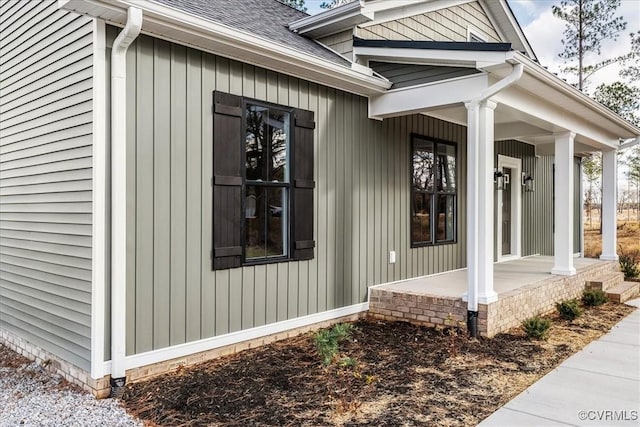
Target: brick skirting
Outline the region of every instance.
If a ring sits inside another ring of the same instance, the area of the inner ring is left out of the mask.
[[[478,308],[478,331],[482,336],[491,337],[520,324],[524,319],[536,315],[543,315],[553,311],[557,302],[568,299],[581,297],[586,281],[618,270],[618,262],[607,262],[581,268],[575,276],[552,276],[545,280],[536,282],[498,295],[498,300],[490,304],[480,304]],[[371,288],[369,314],[370,318],[392,321],[402,321],[434,327],[457,326],[466,330],[467,304],[462,298],[447,297],[422,293],[393,290],[382,288]]]

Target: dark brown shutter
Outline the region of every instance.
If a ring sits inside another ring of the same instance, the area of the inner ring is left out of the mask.
[[[213,111],[213,216],[212,220],[213,238],[212,265],[214,270],[238,267],[242,266],[242,248],[241,244],[242,232],[242,146],[242,97],[215,91],[213,95],[214,102]]]
[[[293,149],[293,160],[294,164],[293,171],[294,176],[293,185],[294,189],[292,218],[293,224],[293,248],[292,255],[293,259],[300,260],[313,259],[315,243],[313,236],[314,208],[314,132],[315,124],[313,111],[295,109],[294,113],[295,119],[295,131]]]

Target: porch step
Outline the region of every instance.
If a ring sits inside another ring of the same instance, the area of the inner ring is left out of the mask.
[[[615,272],[613,273],[609,273],[605,275],[599,276],[598,278],[586,281],[585,286],[588,289],[593,289],[606,291],[624,282],[624,274],[621,272]]]
[[[640,282],[624,282],[611,288],[606,291],[607,296],[610,301],[618,303],[623,303],[631,299],[640,294]]]

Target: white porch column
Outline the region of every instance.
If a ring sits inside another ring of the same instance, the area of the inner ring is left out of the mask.
[[[555,134],[555,179],[554,198],[555,202],[554,215],[555,220],[554,243],[554,267],[550,273],[560,275],[575,275],[576,271],[573,265],[573,228],[574,224],[573,217],[574,189],[573,185],[574,151],[574,143],[575,133],[571,132]]]
[[[617,245],[617,226],[616,222],[617,214],[617,160],[616,149],[602,152],[602,203],[601,207],[602,211],[602,253],[599,259],[613,261],[619,260],[616,249]]]
[[[468,136],[467,147],[467,252],[468,276],[468,290],[467,294],[468,310],[476,312],[478,303],[487,304],[498,299],[493,287],[494,197],[493,173],[494,169],[494,110],[497,104],[488,100],[479,103],[471,102],[466,104],[468,118],[467,129]]]

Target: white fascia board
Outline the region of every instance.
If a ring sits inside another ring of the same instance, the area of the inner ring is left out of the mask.
[[[351,2],[293,22],[289,26],[290,30],[299,34],[314,38],[322,37],[346,30],[369,21],[373,19],[373,14],[363,12],[362,7],[364,2],[361,0]]]
[[[299,78],[360,95],[365,96],[385,92],[392,84],[384,79],[356,71],[347,64],[343,66],[291,48],[224,25],[200,18],[148,0],[59,0],[59,7],[94,17],[106,19],[110,23],[121,25],[125,22],[127,9],[131,6],[143,9],[144,19],[142,32],[163,39],[232,59],[284,73]]]
[[[127,370],[188,356],[198,353],[239,343],[312,325],[322,322],[340,318],[367,311],[369,307],[369,302],[365,302],[296,318],[232,333],[182,344],[138,354],[127,356],[125,362]],[[110,372],[111,361],[104,362],[104,372]]]
[[[485,68],[496,65],[503,64],[512,59],[513,52],[478,51],[472,50],[451,50],[429,49],[396,48],[390,47],[358,47],[354,46],[353,51],[354,57],[372,60],[415,64],[436,65],[451,65],[474,68]]]
[[[516,19],[505,0],[479,0],[479,4],[486,14],[494,28],[505,41],[510,41],[508,35],[515,36],[522,45],[527,55],[532,58],[538,60],[529,42]],[[499,21],[496,17],[495,14],[501,14],[504,22],[504,20],[508,21],[508,28],[504,28],[499,25]]]
[[[578,116],[565,109],[558,106],[551,100],[546,100],[524,91],[517,89],[517,87],[509,87],[492,96],[493,101],[519,111],[553,125],[555,132],[573,132],[585,139],[596,146],[603,146],[614,148],[618,146],[618,136],[613,132],[607,129],[597,125],[593,122]]]
[[[526,56],[518,52],[514,52],[514,59],[525,66],[525,72],[550,87],[571,99],[587,107],[607,121],[612,125],[618,128],[615,132],[619,133],[616,137],[625,139],[635,137],[640,134],[640,127],[634,125],[621,117],[587,95],[544,68]]]
[[[442,81],[388,91],[387,93],[369,98],[369,117],[377,119],[422,112],[428,109],[462,103],[478,96],[489,86],[488,76],[484,74],[475,74],[470,76],[466,76]]]
[[[373,20],[361,25],[363,28],[387,22],[427,13],[460,5],[471,2],[476,0],[434,0],[430,1],[420,0],[376,0],[372,1],[367,1],[362,9],[364,14],[373,15]]]

